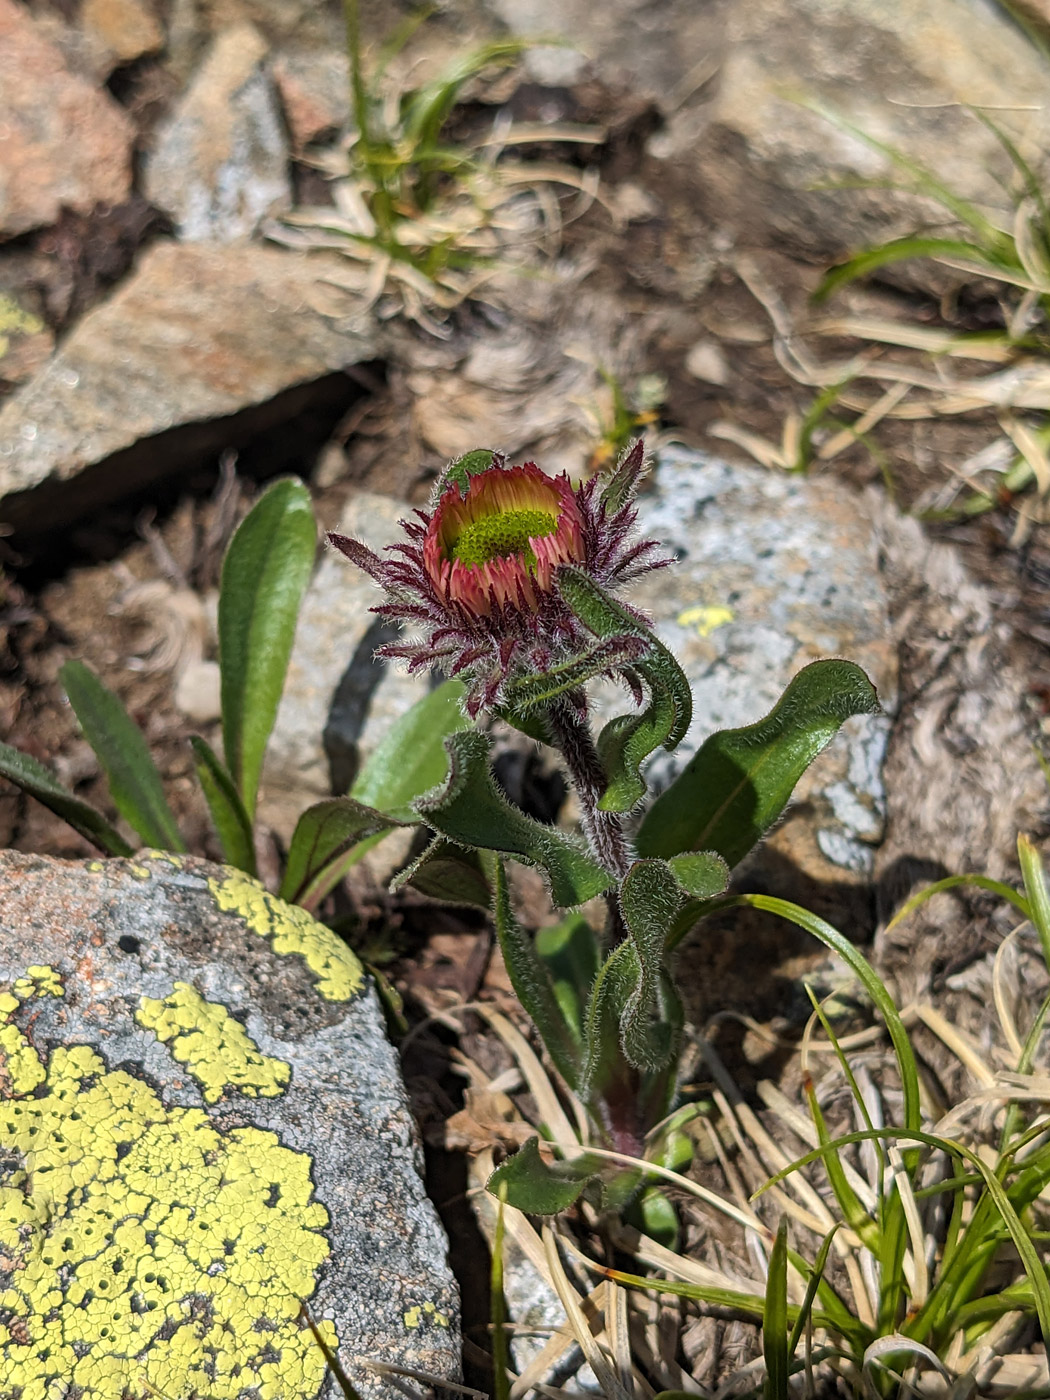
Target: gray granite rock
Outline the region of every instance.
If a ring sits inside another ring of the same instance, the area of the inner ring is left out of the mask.
[[[242,22],[217,35],[184,96],[159,132],[144,169],[144,191],[148,199],[171,216],[184,240],[229,242],[250,235],[263,217],[291,204],[287,142],[272,81],[264,65],[268,44],[253,26]]]
[[[835,481],[774,474],[677,447],[667,447],[639,505],[639,530],[673,550],[679,563],[644,577],[633,588],[629,599],[650,615],[660,636],[682,665],[692,685],[695,712],[689,733],[674,754],[658,753],[647,772],[651,785],[665,787],[712,731],[755,722],[771,708],[792,676],[811,660],[837,655],[865,667],[890,712],[895,704],[896,666],[875,537],[859,497]],[[844,871],[867,878],[882,833],[885,802],[881,773],[890,721],[886,716],[853,718],[796,789],[796,811],[773,837],[810,870],[841,880]],[[606,691],[604,712],[621,699]]]
[[[208,442],[216,452],[229,438],[214,425],[242,410],[260,408],[281,393],[375,356],[374,325],[365,312],[336,316],[328,312],[321,284],[327,276],[339,277],[341,259],[321,255],[311,258],[274,248],[163,243],[152,245],[113,296],[84,317],[41,371],[0,408],[0,519],[22,528],[43,510],[48,529],[90,503],[106,501],[128,489],[140,489],[167,470],[182,469]],[[192,428],[195,440],[188,442],[170,430]]]
[[[823,255],[856,239],[877,237],[916,219],[917,207],[880,183],[894,172],[887,158],[821,119],[807,104],[830,106],[872,136],[919,159],[957,193],[1002,207],[1006,162],[993,137],[965,109],[983,106],[1033,153],[1044,150],[1050,135],[1050,64],[1003,7],[986,0],[765,0],[697,5],[688,0],[613,0],[599,8],[581,0],[483,0],[487,8],[518,35],[561,35],[569,47],[536,49],[525,58],[534,75],[545,82],[575,81],[588,63],[605,81],[649,97],[661,107],[668,121],[651,143],[652,154],[679,159],[724,198],[729,226],[740,217],[741,182],[752,181],[749,215]],[[827,192],[829,182],[854,179],[879,181],[876,189]]]
[[[419,1178],[420,1152],[393,1051],[385,1038],[379,1006],[354,956],[333,934],[236,871],[148,851],[131,861],[64,862],[8,852],[0,855],[0,1240],[5,1276],[0,1288],[0,1394],[72,1386],[90,1400],[189,1394],[234,1397],[250,1390],[280,1400],[334,1397],[338,1390],[299,1311],[304,1304],[364,1397],[395,1394],[374,1363],[407,1367],[443,1380],[459,1378],[458,1299],[445,1259],[446,1240]]]

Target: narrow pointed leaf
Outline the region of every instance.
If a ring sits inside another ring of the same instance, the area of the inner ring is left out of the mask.
[[[627,450],[622,459],[610,476],[601,493],[600,499],[609,514],[613,514],[632,501],[644,469],[644,441],[638,438]]]
[[[194,755],[195,769],[227,862],[253,876],[257,874],[252,825],[231,777],[210,746],[200,736],[191,736],[190,742]]]
[[[342,872],[342,862],[349,852],[366,838],[377,836],[401,824],[394,818],[364,805],[350,797],[337,797],[313,805],[300,816],[291,841],[286,869],[279,892],[282,899],[296,903],[309,899],[313,905],[329,891]],[[326,883],[337,868],[341,873]]]
[[[497,858],[494,863],[495,887],[493,905],[494,922],[506,968],[516,995],[535,1025],[558,1071],[573,1089],[579,1078],[579,1044],[557,998],[549,971],[537,952],[531,935],[519,925],[512,911],[503,862]]]
[[[600,1160],[582,1154],[569,1162],[557,1161],[549,1165],[540,1156],[538,1137],[528,1139],[521,1148],[490,1176],[487,1187],[490,1192],[523,1212],[538,1215],[554,1215],[569,1208],[591,1182],[600,1181]]]
[[[471,727],[462,707],[465,689],[461,682],[450,679],[431,691],[395,720],[373,752],[365,761],[351,789],[351,795],[359,802],[411,823],[418,818],[410,803],[446,780],[448,773],[448,760],[443,741],[450,734]]]
[[[133,849],[102,814],[67,790],[47,768],[28,755],[9,745],[0,742],[0,775],[43,804],[99,849],[112,856],[126,857],[133,854]]]
[[[235,532],[223,562],[218,612],[222,723],[226,764],[249,817],[253,816],[266,746],[273,728],[287,672],[299,610],[316,555],[316,529],[309,492],[299,480],[287,479],[276,482],[261,496]]]
[[[186,851],[186,847],[165,796],[160,775],[150,755],[142,732],[130,717],[119,699],[80,661],[69,661],[60,670],[60,679],[83,731],[106,773],[113,801],[118,810],[147,846],[178,852]]]
[[[763,1390],[764,1400],[789,1400],[789,1359],[787,1347],[787,1221],[782,1219],[769,1257],[762,1331],[766,1376]]]
[[[452,768],[446,785],[414,803],[415,810],[429,826],[460,845],[506,853],[541,868],[547,874],[555,903],[563,908],[576,906],[613,885],[615,879],[583,847],[556,829],[529,818],[510,803],[498,787],[489,767],[489,743],[485,736],[472,729],[451,735],[444,741]]]
[[[671,786],[655,800],[640,828],[636,844],[642,856],[671,856],[693,849],[716,850],[732,868],[742,859],[780,815],[805,769],[832,739],[845,719],[853,715],[880,712],[874,687],[860,668],[844,660],[813,662],[796,675],[768,716],[752,725],[711,735]]]
[[[492,892],[477,852],[461,848],[441,837],[436,837],[422,854],[390,882],[390,890],[395,892],[407,884],[431,898],[458,905],[472,905],[488,911],[492,904]]]

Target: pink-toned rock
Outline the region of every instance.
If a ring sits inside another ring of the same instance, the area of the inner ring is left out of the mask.
[[[345,55],[325,50],[290,49],[280,54],[273,62],[272,71],[294,147],[298,151],[342,126],[349,116],[349,66]]]
[[[59,51],[41,35],[30,16],[13,0],[0,0],[0,235],[16,235],[54,222],[63,207],[86,213],[99,203],[119,203],[129,195],[131,180],[131,148],[134,131],[130,120],[112,99],[69,70]]]
[[[164,47],[164,32],[145,0],[83,0],[79,15],[79,26],[102,44],[111,56],[111,66],[127,63],[141,57],[159,52]]]

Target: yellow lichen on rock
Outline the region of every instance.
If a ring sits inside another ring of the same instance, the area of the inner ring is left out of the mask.
[[[299,1319],[300,1303],[314,1293],[316,1271],[329,1254],[326,1209],[313,1200],[310,1157],[283,1147],[274,1133],[250,1127],[220,1133],[202,1109],[168,1108],[150,1086],[125,1071],[112,1071],[90,1045],[58,1047],[45,1062],[10,1018],[5,1028],[18,1034],[19,1088],[8,1061],[0,1116],[0,1398],[44,1400],[70,1390],[86,1400],[137,1400],[156,1395],[234,1400],[248,1392],[266,1400],[307,1400],[317,1394],[325,1377],[325,1357]],[[25,973],[37,996],[53,994],[40,968]],[[21,997],[0,993],[0,1013],[9,1018],[20,1008]],[[331,1324],[320,1323],[328,1346],[337,1345]]]
[[[316,988],[320,995],[329,1001],[348,1001],[364,987],[364,974],[359,960],[339,938],[300,907],[288,904],[269,893],[259,882],[230,867],[221,879],[209,879],[209,887],[219,909],[239,916],[255,932],[269,939],[274,951],[281,955],[300,955],[317,979]]]
[[[284,1092],[290,1080],[290,1067],[286,1062],[263,1054],[244,1028],[223,1004],[206,1001],[189,983],[176,982],[171,994],[162,1000],[142,997],[135,1021],[169,1045],[175,1059],[186,1066],[200,1085],[205,1103],[216,1103],[228,1086],[250,1097],[276,1097]]]

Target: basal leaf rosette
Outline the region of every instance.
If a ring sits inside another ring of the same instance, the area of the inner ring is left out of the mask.
[[[333,533],[331,543],[378,582],[387,596],[373,611],[409,629],[409,636],[380,649],[378,655],[405,660],[410,672],[434,667],[468,682],[467,709],[472,716],[503,701],[509,681],[548,674],[595,640],[566,602],[559,587],[559,569],[577,567],[605,588],[614,588],[665,562],[655,542],[630,539],[636,516],[632,501],[645,462],[639,442],[610,479],[594,478],[576,487],[565,474],[551,476],[531,462],[509,467],[500,453],[478,451],[455,461],[440,481],[430,508],[403,522],[405,538],[378,555],[358,541]],[[610,675],[623,667],[609,664]]]

